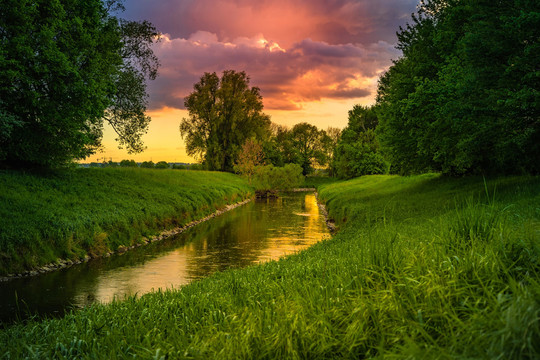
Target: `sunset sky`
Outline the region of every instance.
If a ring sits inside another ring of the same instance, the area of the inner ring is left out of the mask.
[[[163,34],[162,40],[153,47],[161,63],[158,79],[149,83],[151,124],[144,140],[147,150],[141,154],[130,155],[116,147],[114,131],[106,126],[103,142],[105,150],[84,161],[133,159],[141,161],[195,162],[186,155],[178,128],[181,120],[187,113],[183,106],[183,98],[189,94],[204,72],[221,72],[227,69],[246,71],[251,80],[251,85],[261,88],[266,113],[270,115],[273,122],[291,127],[298,122],[307,122],[325,130],[329,126],[343,128],[347,123],[347,112],[356,104],[373,104],[378,78],[400,54],[395,48],[397,29],[411,19],[410,14],[416,10],[417,0],[161,0],[128,0],[122,16],[130,20],[150,20]]]

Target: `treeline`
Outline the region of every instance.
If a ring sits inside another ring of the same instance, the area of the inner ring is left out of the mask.
[[[404,54],[380,77],[375,105],[365,107],[357,105],[349,113],[349,124],[341,132],[337,129],[321,130],[307,123],[297,124],[292,129],[271,125],[269,117],[262,113],[262,99],[257,88],[249,88],[249,78],[242,72],[226,71],[221,78],[215,74],[205,74],[185,103],[191,117],[182,121],[181,132],[186,139],[188,154],[198,156],[210,170],[232,171],[238,166],[239,154],[254,149],[242,148],[247,141],[255,140],[262,146],[262,162],[278,166],[290,163],[300,164],[305,176],[317,168],[328,168],[330,174],[342,178],[350,178],[368,174],[440,172],[447,175],[540,173],[540,48],[540,2],[524,0],[503,1],[451,0],[429,0],[421,2],[410,24],[398,31],[398,47]]]
[[[129,160],[125,159],[117,162],[111,160],[102,162],[93,162],[89,164],[84,164],[80,166],[85,167],[100,168],[113,167],[126,167],[135,168],[137,167],[151,169],[166,169],[191,170],[204,170],[203,164],[193,163],[169,163],[165,161],[160,161],[156,163],[152,161],[144,161],[140,163],[135,162],[135,160]]]
[[[383,153],[391,164],[391,173],[418,173],[428,171],[437,171],[453,175],[476,173],[540,173],[540,2],[532,0],[495,1],[487,0],[423,0],[412,22],[398,32],[398,47],[404,53],[380,79],[375,110],[379,123],[376,131]]]
[[[348,178],[361,175],[390,172],[404,174],[435,171],[450,175],[479,174],[540,173],[540,44],[540,5],[538,1],[423,0],[411,23],[398,32],[398,47],[404,53],[379,80],[376,104],[371,107],[355,107],[349,114],[349,124],[343,132],[337,147],[334,165],[338,176]]]
[[[200,160],[206,169],[232,172],[236,170],[243,173],[242,168],[263,165],[282,167],[287,164],[299,164],[304,175],[312,173],[315,167],[326,167],[330,162],[340,133],[339,129],[330,128],[326,131],[319,129],[315,126],[307,123],[296,124],[292,129],[271,123],[269,116],[263,113],[263,103],[259,88],[250,86],[250,79],[245,73],[227,69],[220,78],[216,73],[205,73],[195,85],[192,93],[185,98],[185,106],[189,113],[189,117],[183,119],[180,125],[180,132],[185,141],[187,154]]]

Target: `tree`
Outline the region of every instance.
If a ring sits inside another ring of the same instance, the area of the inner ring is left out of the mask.
[[[328,127],[326,131],[326,135],[323,139],[323,144],[322,144],[328,160],[327,160],[329,172],[329,176],[335,176],[334,161],[334,157],[336,150],[341,134],[341,129],[333,127]]]
[[[254,185],[257,191],[257,197],[264,197],[273,196],[279,190],[287,190],[301,186],[304,182],[304,177],[302,173],[303,169],[297,164],[290,163],[282,167],[275,167],[272,165],[257,166],[254,173],[253,180]]]
[[[113,125],[121,138],[120,143],[127,146],[129,151],[141,151],[140,136],[148,124],[148,118],[142,119],[140,115],[146,108],[144,78],[153,78],[158,65],[149,47],[158,32],[148,23],[138,23],[119,20],[110,12],[123,9],[121,1],[79,0],[5,0],[0,3],[0,110],[0,166],[53,166],[62,165],[76,159],[82,159],[96,151],[101,145],[103,122],[108,121]],[[133,49],[145,49],[150,51],[137,51]]]
[[[381,174],[386,173],[388,169],[388,164],[380,151],[380,147],[375,132],[378,122],[377,116],[373,107],[364,107],[356,104],[349,112],[348,125],[342,132],[335,151],[333,166],[337,177],[347,179],[364,175]]]
[[[259,143],[252,139],[248,139],[243,145],[241,150],[238,156],[234,169],[236,172],[246,176],[248,178],[248,182],[251,184],[252,177],[255,172],[256,167],[260,165],[264,164],[264,159],[263,148]]]
[[[323,147],[324,137],[327,136],[325,132],[319,130],[316,126],[306,123],[299,123],[293,127],[290,133],[290,137],[292,152],[295,162],[302,166],[304,176],[312,172],[314,164],[325,165],[328,159]]]
[[[142,152],[145,148],[142,141],[142,135],[146,134],[151,118],[146,113],[148,102],[148,95],[146,89],[146,79],[153,80],[157,77],[157,71],[159,63],[150,46],[161,35],[152,24],[147,21],[140,22],[119,20],[123,46],[121,52],[123,64],[115,79],[116,90],[111,99],[111,105],[106,109],[104,118],[112,127],[118,135],[117,140],[120,147],[126,147],[128,153],[135,153]]]
[[[125,160],[121,160],[119,164],[120,167],[138,167],[137,163],[133,160],[130,160],[124,159]]]
[[[170,168],[169,164],[165,161],[160,161],[156,163],[154,167],[157,169],[166,169]]]
[[[189,118],[183,118],[180,125],[180,132],[185,141],[188,155],[201,159],[209,170],[232,171],[242,145],[248,139],[253,138],[261,141],[269,136],[270,122],[270,117],[262,112],[263,104],[259,88],[249,86],[250,79],[245,72],[237,72],[233,70],[226,70],[220,79],[215,73],[205,73],[199,82],[194,85],[194,91],[185,98],[185,106],[189,112]]]
[[[141,163],[140,167],[143,168],[147,168],[151,169],[155,168],[155,163],[154,165],[153,161],[145,161]]]

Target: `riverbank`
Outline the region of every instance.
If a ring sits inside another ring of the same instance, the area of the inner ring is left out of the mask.
[[[164,232],[181,229],[231,205],[251,198],[253,194],[251,187],[239,177],[230,174],[204,171],[122,169],[76,169],[36,175],[26,173],[7,171],[0,171],[0,268],[0,276],[6,277],[54,270],[96,257],[107,256],[112,253],[125,251],[161,237]]]
[[[244,269],[222,272],[174,291],[163,291],[106,305],[93,306],[55,320],[32,321],[0,331],[0,347],[5,349],[3,358],[39,357],[156,358],[336,358],[481,358],[530,359],[540,356],[540,348],[536,340],[540,337],[540,179],[536,177],[511,177],[487,180],[480,178],[451,179],[429,174],[415,177],[372,176],[320,186],[319,194],[340,231],[331,240],[323,241],[300,253],[281,260]]]

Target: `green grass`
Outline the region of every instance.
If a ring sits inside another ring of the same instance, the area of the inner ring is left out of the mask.
[[[323,176],[306,176],[305,179],[304,183],[301,187],[308,188],[318,188],[321,186],[333,183],[338,181],[338,179],[333,177]]]
[[[252,190],[242,179],[230,174],[198,171],[151,170],[143,169],[120,168],[116,169],[77,169],[66,171],[57,171],[39,175],[9,171],[0,171],[0,275],[22,271],[61,259],[79,259],[87,254],[98,255],[115,250],[120,246],[129,246],[143,241],[143,237],[149,237],[163,230],[182,225],[213,212],[227,204],[236,202],[252,195]]]
[[[336,236],[294,256],[247,269],[227,271],[189,285],[178,291],[158,292],[105,305],[96,305],[57,319],[18,324],[0,332],[0,358],[202,358],[239,359],[311,358],[324,359],[342,358],[533,359],[540,357],[540,181],[538,177],[518,177],[487,180],[486,185],[482,178],[446,179],[433,174],[413,177],[373,176],[320,186],[319,192],[341,229]]]

